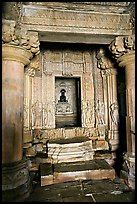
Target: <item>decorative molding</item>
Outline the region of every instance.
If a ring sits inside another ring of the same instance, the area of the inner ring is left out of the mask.
[[[31,60],[32,56],[31,52],[27,50],[22,47],[13,45],[5,44],[3,44],[2,47],[2,60],[6,60],[15,61],[22,63],[25,65],[28,65],[30,62],[30,58]]]
[[[24,73],[25,71],[25,74],[31,77],[34,77],[35,75],[35,70],[33,68],[27,67],[26,67]]]
[[[2,168],[2,189],[3,191],[8,190],[14,189],[17,188],[17,187],[22,185],[28,181],[29,177],[28,166],[26,161],[22,160],[21,161],[13,163],[3,165]]]
[[[32,58],[32,59],[30,63],[25,69],[25,74],[30,75],[28,76],[34,77],[35,75],[36,70],[40,70],[40,54],[36,55]]]
[[[83,56],[82,52],[75,51],[71,52],[70,50],[65,51],[57,50],[59,51],[48,50],[43,52],[43,73],[46,75],[52,75],[52,73],[58,73],[62,75],[63,76],[73,76],[75,72],[76,73],[83,73],[84,65]]]
[[[61,8],[63,7],[57,8],[49,8],[45,6],[39,7],[41,6],[34,5],[36,6],[28,5],[23,5],[23,9],[24,7],[22,22],[26,25],[31,24],[29,25],[53,26],[66,28],[64,27],[72,27],[75,29],[76,27],[90,29],[112,29],[114,30],[119,29],[120,31],[127,30],[128,33],[130,29],[131,30],[129,20],[130,22],[130,18],[129,14],[105,13],[101,12],[87,11],[67,9]]]
[[[135,34],[135,2],[129,2],[129,6],[128,4],[127,8],[125,12],[130,14],[130,21],[132,28],[132,33]]]
[[[130,2],[23,2],[22,1],[23,5],[38,6],[46,6],[48,8],[54,8],[52,9],[63,8],[68,10],[72,10],[73,7],[73,10],[79,10],[90,11],[92,10],[97,11],[99,10],[103,12],[108,12],[108,7],[110,12],[111,11],[114,12],[114,11],[119,13],[120,12],[122,13],[126,9]],[[103,6],[103,10],[102,8]]]
[[[109,69],[107,69],[101,70],[101,76],[104,77],[112,75],[117,75],[117,70],[113,68]]]

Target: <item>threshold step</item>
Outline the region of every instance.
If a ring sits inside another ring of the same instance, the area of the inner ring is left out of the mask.
[[[86,161],[76,162],[72,162],[52,164],[40,164],[41,184],[41,186],[52,185],[50,184],[60,183],[68,181],[83,180],[93,179],[94,180],[105,179],[109,179],[114,180],[115,178],[115,172],[114,168],[109,165],[105,160],[101,159],[95,159],[97,160]]]

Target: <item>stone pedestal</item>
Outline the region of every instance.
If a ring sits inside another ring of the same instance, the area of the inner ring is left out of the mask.
[[[12,45],[8,45],[4,44],[2,47],[2,187],[3,201],[14,201],[14,202],[23,200],[30,192],[29,175],[28,173],[27,162],[23,160],[23,111],[24,75],[24,65],[29,64],[32,53],[21,47]]]
[[[130,188],[135,189],[135,155],[133,154],[131,154],[127,152],[124,157],[125,162],[127,167],[128,167],[129,171],[128,175],[126,176],[125,181],[129,187],[132,187]],[[121,176],[122,178],[122,173]]]

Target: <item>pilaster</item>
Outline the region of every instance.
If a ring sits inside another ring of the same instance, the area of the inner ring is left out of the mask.
[[[114,66],[114,64],[109,57],[108,57],[105,49],[101,48],[98,52],[97,54],[98,64],[98,68],[100,69],[103,80],[104,99],[105,107],[105,116],[106,120],[107,128],[108,135],[106,137],[110,146],[111,152],[112,152],[112,156],[111,161],[109,161],[111,165],[113,165],[115,161],[116,156],[116,152],[118,145],[119,141],[118,143],[118,111],[117,94],[116,87],[117,89],[116,82],[116,77],[117,71]]]

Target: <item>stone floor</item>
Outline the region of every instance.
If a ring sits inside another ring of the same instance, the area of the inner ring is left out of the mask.
[[[135,192],[131,189],[125,184],[115,175],[115,171],[105,160],[100,158],[92,160],[88,157],[83,160],[79,160],[80,148],[75,148],[84,143],[84,148],[81,150],[87,150],[89,146],[86,142],[88,142],[87,139],[79,138],[76,141],[75,137],[72,142],[72,140],[63,140],[56,141],[51,141],[52,148],[57,155],[59,157],[58,152],[61,153],[59,162],[56,163],[53,158],[53,163],[47,163],[45,158],[41,158],[39,168],[37,172],[35,171],[30,172],[32,181],[32,191],[29,197],[23,202],[134,202],[135,198]],[[74,154],[76,157],[74,161],[69,161],[69,154],[72,153],[71,158]],[[59,146],[58,151],[55,151],[53,147],[55,142],[55,146]],[[60,150],[60,145],[65,147],[64,152]],[[66,148],[70,145],[74,145],[74,151],[72,151],[72,147]],[[60,162],[64,160],[67,162]]]
[[[29,197],[29,198],[24,201],[27,202],[134,202],[135,200],[135,192],[132,190],[126,185],[118,178],[116,176],[116,179],[112,181],[112,180],[107,179],[101,180],[81,180],[65,182],[46,186],[41,186],[39,181],[33,181],[32,192]]]

